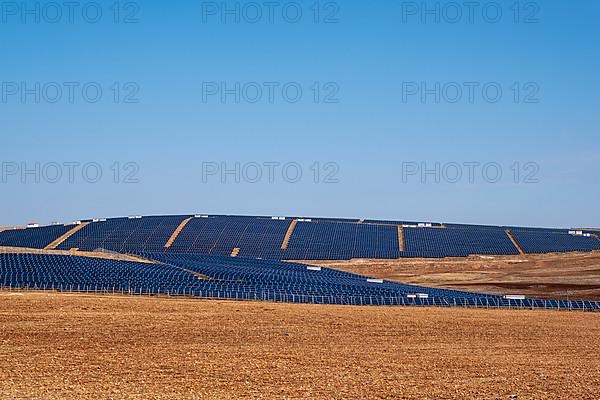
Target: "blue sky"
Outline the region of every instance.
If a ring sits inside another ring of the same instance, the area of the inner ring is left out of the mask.
[[[517,15],[511,1],[481,2],[469,22],[469,10],[462,5],[460,19],[452,2],[319,2],[316,16],[314,2],[281,2],[274,8],[272,23],[264,2],[121,2],[117,16],[111,2],[82,3],[69,22],[69,10],[63,7],[59,18],[48,2],[23,2],[34,12],[27,14],[20,3],[3,3],[0,27],[2,97],[0,103],[2,141],[0,160],[2,164],[0,226],[139,214],[209,213],[327,216],[538,226],[600,226],[600,138],[597,118],[600,60],[599,3],[561,0],[549,2],[520,2]],[[206,175],[208,166],[235,169],[238,164],[240,173]],[[270,181],[265,163],[278,163]],[[221,97],[221,87],[234,91],[238,82],[240,91]],[[466,163],[478,163],[471,180]],[[433,11],[438,3],[439,13],[423,14],[423,4]],[[440,172],[421,176],[420,169],[436,169]],[[72,180],[64,163],[75,165]],[[253,23],[257,6],[263,16]],[[475,88],[470,102],[467,83]],[[223,6],[240,13],[223,14]],[[434,91],[421,98],[422,87]],[[101,169],[101,179],[89,176]],[[255,180],[258,164],[263,176]],[[92,23],[99,8],[103,15]],[[298,8],[303,14],[293,23]],[[493,23],[498,8],[503,14]],[[463,173],[456,180],[457,164]],[[407,176],[410,167],[420,170]],[[298,169],[303,176],[294,182]],[[303,96],[294,98],[298,87]],[[274,87],[271,102],[268,87]]]

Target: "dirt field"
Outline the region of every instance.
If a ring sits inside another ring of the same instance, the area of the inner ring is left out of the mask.
[[[307,263],[335,268],[347,271],[404,283],[411,283],[429,286],[498,294],[524,294],[530,297],[572,299],[600,300],[600,251],[591,253],[579,253],[509,256],[475,256],[467,258],[384,260],[358,260],[334,262],[326,261],[319,262],[307,261]]]
[[[0,398],[63,399],[234,399],[238,398],[333,399],[362,398],[458,399],[600,399],[600,363],[597,356],[600,343],[600,314],[571,312],[321,306],[147,298],[71,295],[48,293],[0,293]]]

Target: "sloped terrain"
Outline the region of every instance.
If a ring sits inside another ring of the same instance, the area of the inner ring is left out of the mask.
[[[364,274],[393,281],[443,288],[466,290],[484,293],[505,294],[522,294],[532,297],[560,299],[575,299],[600,300],[600,251],[590,253],[579,253],[509,256],[473,256],[465,258],[387,260],[365,260],[308,262],[316,265],[320,265],[360,274]]]
[[[0,253],[0,288],[12,290],[46,290],[66,292],[103,293],[141,295],[165,295],[234,300],[259,300],[272,302],[388,306],[430,306],[453,307],[572,309],[586,311],[600,311],[600,302],[532,299],[511,299],[491,294],[452,290],[392,282],[329,268],[316,267],[305,264],[242,258],[192,255],[188,254],[141,253],[142,262],[82,256],[77,252],[40,251],[32,253]]]

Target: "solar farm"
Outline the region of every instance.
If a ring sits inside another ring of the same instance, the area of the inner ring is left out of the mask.
[[[481,398],[532,399],[561,398],[596,399],[600,389],[596,350],[600,343],[600,276],[600,241],[597,229],[561,229],[468,225],[433,222],[296,217],[205,215],[206,214],[91,219],[47,226],[32,225],[0,230],[0,387],[0,398],[161,398],[172,399],[291,398],[411,398],[452,399]]]
[[[484,226],[421,222],[296,217],[197,215],[141,216],[106,219],[81,220],[71,224],[8,229],[0,232],[0,245],[7,250],[0,254],[0,285],[7,290],[31,289],[70,292],[181,296],[194,298],[365,306],[417,306],[542,309],[600,311],[600,303],[583,298],[537,299],[523,296],[479,293],[410,284],[319,266],[318,261],[428,259],[441,259],[474,256],[511,256],[548,253],[591,252],[600,250],[598,231],[590,230]],[[130,256],[130,261],[101,257],[107,254]]]

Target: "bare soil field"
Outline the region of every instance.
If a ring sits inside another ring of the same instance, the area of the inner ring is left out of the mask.
[[[306,263],[334,268],[346,271],[404,283],[410,283],[428,286],[496,294],[522,294],[532,297],[562,299],[575,299],[600,300],[600,251],[590,253],[572,253],[512,256],[474,256],[466,258],[381,260],[323,261],[306,261]]]
[[[0,292],[0,398],[61,399],[345,399],[353,398],[442,399],[600,399],[600,363],[597,356],[600,343],[600,314],[579,312],[322,306],[182,299],[93,296],[30,292]]]

